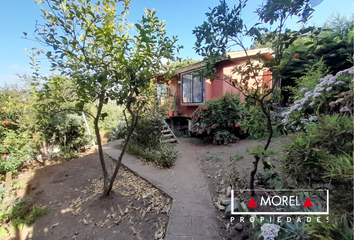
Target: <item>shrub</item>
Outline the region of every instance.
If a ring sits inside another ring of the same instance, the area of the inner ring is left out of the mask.
[[[248,114],[244,109],[240,101],[240,97],[235,95],[231,93],[227,93],[222,98],[218,99],[214,99],[209,101],[204,104],[200,105],[195,111],[192,116],[192,134],[203,137],[206,137],[215,144],[227,144],[231,142],[234,142],[238,139],[243,138],[247,136],[247,131],[241,130],[242,124],[242,119],[247,118]]]
[[[352,179],[353,167],[353,136],[352,119],[347,116],[341,116],[337,114],[332,116],[327,115],[319,118],[317,123],[308,124],[306,133],[300,132],[293,143],[285,147],[287,154],[283,156],[284,172],[288,173],[296,182],[299,185],[305,186],[309,185],[330,183],[334,188],[331,192],[334,200],[332,206],[339,208],[349,210],[353,208],[352,204],[352,192],[347,190],[353,187]]]
[[[308,231],[310,236],[316,237],[316,239],[321,239],[332,240],[336,239],[347,240],[351,240],[353,239],[353,235],[352,226],[353,224],[351,220],[348,220],[346,215],[342,215],[340,216],[331,214],[329,217],[329,221],[327,223],[326,221],[318,222],[316,221],[315,217],[312,217],[311,221],[307,227],[306,226],[305,230]]]
[[[42,131],[42,133],[45,138],[52,146],[59,145],[60,149],[60,155],[66,159],[69,159],[77,156],[76,153],[80,146],[84,146],[89,143],[89,139],[85,132],[85,128],[84,121],[81,115],[73,114],[68,114],[64,111],[53,116]]]
[[[129,141],[127,152],[131,154],[136,155],[148,161],[153,162],[162,167],[171,167],[174,163],[178,156],[178,151],[174,149],[172,145],[161,141],[161,131],[164,123],[163,122],[167,112],[172,108],[167,105],[159,105],[156,93],[156,86],[151,83],[150,88],[143,93],[150,97],[143,96],[136,98],[139,101],[138,106],[141,101],[148,101],[146,106],[143,109],[133,133]],[[126,122],[120,122],[114,134],[116,138],[126,138],[128,132]]]
[[[313,91],[309,89],[303,89],[299,91],[304,93],[304,97],[294,102],[296,104],[290,108],[290,111],[283,113],[283,123],[288,129],[295,130],[305,129],[309,122],[316,121],[320,114],[334,114],[338,113],[345,114],[353,114],[353,78],[354,68],[350,68],[339,72],[335,76],[331,75],[327,75],[326,77],[318,79],[317,84]]]
[[[33,110],[30,99],[28,99],[28,93],[24,91],[21,91],[15,88],[10,89],[6,88],[1,90],[0,97],[0,174],[4,174],[7,172],[14,173],[21,166],[23,162],[33,157],[39,153],[38,148],[39,141],[36,132],[35,124],[33,120]]]
[[[147,148],[137,145],[135,145],[131,143],[128,145],[127,152],[133,155],[139,156],[140,157],[148,161],[153,162],[159,166],[165,168],[169,168],[173,166],[178,156],[178,150],[174,149],[169,143],[165,143],[161,142],[153,148]]]

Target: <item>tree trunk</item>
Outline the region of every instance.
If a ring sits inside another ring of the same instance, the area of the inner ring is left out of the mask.
[[[261,104],[262,110],[265,115],[267,119],[267,125],[269,133],[269,135],[266,144],[263,149],[266,151],[270,144],[273,133],[271,121],[271,118],[268,112],[264,108],[262,102]],[[254,169],[251,171],[250,176],[250,185],[251,195],[253,196],[255,195],[254,188],[254,178],[257,171],[258,165],[260,158],[256,156],[254,164]]]
[[[133,91],[129,97],[127,107],[126,109],[129,111],[132,117],[130,128],[128,124],[128,120],[125,113],[125,109],[123,112],[125,117],[126,123],[129,128],[129,129],[128,134],[125,141],[123,148],[116,164],[116,166],[112,176],[110,180],[110,183],[108,188],[104,195],[109,195],[112,189],[113,185],[114,182],[120,168],[122,159],[124,155],[131,136],[132,135],[136,125],[137,125],[138,119],[138,115],[136,115],[132,112],[131,107],[131,103],[132,101]]]
[[[112,176],[110,180],[110,182],[109,186],[107,190],[104,194],[105,195],[109,195],[112,189],[113,185],[113,184],[118,173],[119,169],[121,165],[121,162],[126,150],[127,146],[129,142],[129,140],[133,132],[133,129],[130,130],[128,134],[122,150],[117,162],[116,163],[115,169]]]
[[[94,127],[97,140],[98,149],[100,161],[103,173],[104,185],[104,194],[107,190],[108,186],[108,175],[106,165],[105,163],[103,150],[102,145],[99,128],[98,126],[99,118],[100,118],[104,100],[104,93],[101,93],[100,97],[99,98],[99,103],[96,116],[94,120]]]
[[[256,157],[255,160],[254,165],[254,169],[251,171],[250,176],[250,184],[251,196],[254,196],[255,195],[254,188],[254,178],[257,171],[258,164],[260,159],[258,158],[260,157]]]

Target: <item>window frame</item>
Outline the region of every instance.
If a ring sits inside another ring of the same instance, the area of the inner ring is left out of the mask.
[[[205,103],[205,97],[206,99],[205,92],[205,86],[206,88],[205,79],[206,81],[205,77],[196,77],[192,76],[194,75],[198,72],[194,70],[195,71],[186,72],[180,75],[180,83],[181,97],[180,101],[181,105],[200,105],[204,103]],[[193,102],[195,101],[189,102],[184,102],[183,100],[184,96],[183,85],[183,77],[187,75],[190,75],[191,77],[189,81],[191,82],[191,94],[193,97],[194,93],[194,84],[195,78],[201,78],[201,88],[202,100],[199,102]]]

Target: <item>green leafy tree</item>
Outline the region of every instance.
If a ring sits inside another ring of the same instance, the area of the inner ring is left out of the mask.
[[[231,8],[227,5],[225,1],[221,0],[220,5],[212,9],[211,12],[206,13],[207,19],[202,25],[195,28],[194,33],[197,38],[195,45],[196,52],[205,58],[206,64],[204,69],[199,73],[211,79],[217,78],[216,74],[215,63],[219,61],[227,58],[226,53],[233,47],[237,46],[244,50],[248,59],[246,64],[234,68],[234,73],[239,73],[240,79],[233,79],[229,76],[225,76],[224,80],[228,81],[244,95],[248,106],[255,107],[262,113],[263,118],[267,124],[261,131],[268,131],[268,138],[263,148],[255,148],[253,152],[255,157],[254,168],[251,172],[250,181],[250,188],[253,194],[254,184],[254,177],[257,171],[258,162],[261,161],[262,151],[266,151],[269,146],[273,133],[270,111],[273,103],[280,100],[279,90],[277,90],[277,82],[282,76],[284,65],[288,64],[283,61],[285,56],[293,56],[295,53],[290,51],[289,47],[296,39],[307,34],[313,30],[313,28],[304,28],[299,31],[294,31],[287,29],[285,24],[288,18],[295,16],[301,17],[301,21],[306,21],[310,16],[313,9],[309,8],[309,0],[268,0],[261,7],[256,10],[260,20],[257,24],[250,28],[245,25],[241,15],[242,11],[246,7],[247,0],[240,0],[237,5]],[[271,42],[275,55],[272,60],[263,64],[260,60],[260,54],[255,58],[248,57],[247,49],[244,45],[242,39],[247,36],[258,42]],[[272,83],[270,88],[269,83],[265,83],[261,73],[266,70],[272,72]],[[276,25],[272,29],[265,27],[259,27],[261,23],[272,25]]]
[[[94,127],[98,145],[100,161],[102,168],[104,180],[104,187],[103,194],[107,196],[110,192],[131,135],[139,119],[139,115],[147,101],[137,101],[137,96],[148,86],[150,79],[156,76],[162,66],[162,59],[173,59],[177,37],[170,38],[166,36],[165,23],[157,18],[155,10],[145,9],[145,14],[140,22],[136,24],[129,23],[127,18],[130,0],[104,0],[94,4],[89,0],[76,0],[72,1],[58,0],[40,1],[47,4],[41,8],[45,24],[37,26],[35,33],[38,41],[51,48],[46,54],[52,65],[53,69],[59,70],[73,79],[78,101],[75,108],[80,111],[84,110],[85,104],[95,103],[97,108],[95,114],[88,113],[94,120]],[[103,153],[98,122],[106,116],[102,111],[103,107],[110,100],[115,101],[120,105],[124,106],[123,112],[127,119],[128,131],[125,144],[118,159],[113,176],[109,179]],[[132,110],[133,104],[137,111]],[[121,12],[117,13],[120,6]],[[126,117],[129,113],[131,118]]]

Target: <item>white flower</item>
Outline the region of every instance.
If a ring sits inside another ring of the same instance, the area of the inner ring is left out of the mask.
[[[309,91],[305,93],[305,97],[309,97],[313,95],[314,94],[310,91]]]
[[[299,104],[301,101],[302,100],[297,100],[293,103],[295,104]]]
[[[332,90],[332,87],[329,87],[325,90],[328,92]]]
[[[350,74],[354,74],[354,69],[352,68],[347,72]]]
[[[304,97],[301,101],[301,105],[304,105],[309,99],[307,96],[305,99]]]
[[[325,78],[320,78],[318,81],[322,82],[324,79]]]
[[[337,81],[334,85],[337,85],[345,83],[346,82],[341,81]]]
[[[266,223],[261,227],[262,235],[265,240],[274,240],[278,235],[279,229],[280,231],[280,226],[275,224]]]
[[[327,75],[324,79],[324,81],[327,81],[332,77],[334,76],[330,74],[331,75]]]
[[[312,121],[317,121],[318,117],[317,119],[317,116],[313,116],[309,118],[309,121],[314,122]]]
[[[320,84],[319,83],[320,87],[322,87],[328,83],[328,80],[326,80],[322,81]]]
[[[301,127],[297,127],[296,129],[297,131],[301,130]]]
[[[300,107],[296,110],[301,111],[302,109],[302,107]]]
[[[345,71],[340,71],[336,74],[336,78],[337,77],[341,76],[344,72]]]
[[[290,115],[291,112],[284,112],[283,114],[282,112],[282,117],[286,117],[286,116]]]
[[[313,106],[315,103],[315,101],[313,101],[308,105]]]
[[[282,121],[283,125],[284,124],[288,123],[289,120],[286,118],[285,117]]]
[[[350,111],[350,109],[346,106],[345,106],[339,110],[341,111],[339,112],[343,112]]]
[[[313,96],[313,98],[316,98],[322,95],[321,93],[315,93]]]

